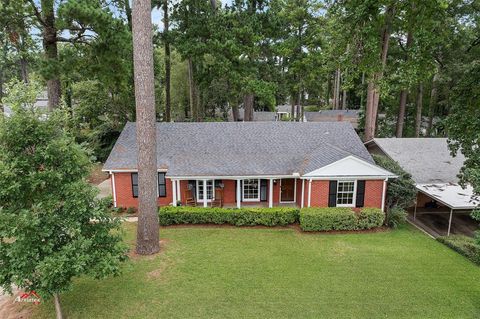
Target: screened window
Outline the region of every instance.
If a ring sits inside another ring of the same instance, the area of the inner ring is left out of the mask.
[[[248,180],[243,180],[243,201],[259,201],[259,193],[260,195],[259,189],[260,183],[258,179],[246,179]]]
[[[353,206],[354,204],[355,186],[355,182],[353,181],[338,181],[337,188],[337,203],[336,201],[337,206]]]
[[[133,197],[138,197],[138,173],[131,173],[131,177],[132,189]]]
[[[207,202],[212,200],[214,196],[214,181],[212,180],[207,180],[206,187],[206,196]],[[204,188],[203,181],[198,179],[197,184],[197,199],[200,203],[204,201]]]
[[[159,172],[158,175],[158,191],[159,197],[165,197],[167,196],[166,187],[166,180],[165,175],[167,174],[163,172]]]

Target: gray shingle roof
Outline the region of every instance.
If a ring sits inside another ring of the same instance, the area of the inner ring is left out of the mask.
[[[372,164],[372,158],[350,124],[345,122],[325,123],[277,122],[212,122],[210,123],[157,123],[157,160],[159,168],[169,169],[167,174],[171,176],[239,176],[303,174],[324,166],[350,155],[356,156]],[[104,166],[104,170],[137,169],[136,132],[136,123],[127,123]]]
[[[459,152],[454,158],[450,153],[448,147],[446,138],[375,138],[374,141],[381,149],[388,156],[399,163],[405,171],[411,174],[416,183],[454,183],[458,182],[457,174],[459,173],[465,159],[463,155]]]

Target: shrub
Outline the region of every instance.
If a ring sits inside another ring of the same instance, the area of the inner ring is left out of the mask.
[[[354,230],[369,229],[382,226],[385,214],[379,208],[365,208],[361,209],[359,214],[356,214],[351,208],[331,207],[329,208],[305,208],[300,211],[300,226],[302,230],[307,231],[349,230]]]
[[[137,210],[136,209],[135,207],[128,207],[126,210],[126,214],[135,214]]]
[[[360,210],[357,221],[357,228],[360,229],[368,229],[382,226],[384,222],[385,218],[385,214],[384,213],[381,209],[377,208],[364,208]]]
[[[300,226],[303,231],[316,231],[339,230],[356,230],[357,219],[353,210],[349,208],[330,207],[328,208],[303,208],[300,212]]]
[[[273,226],[283,226],[297,222],[299,213],[298,209],[294,208],[286,208],[282,207],[272,208],[244,208],[236,209],[222,208],[186,207],[188,206],[178,207],[167,206],[159,208],[159,223],[163,226],[177,224],[227,224],[239,226],[252,226],[256,225]]]
[[[466,257],[476,264],[480,265],[480,246],[476,243],[474,239],[466,236],[460,235],[452,235],[450,236],[438,237],[437,240]]]
[[[406,212],[402,208],[398,207],[394,207],[390,209],[389,209],[386,215],[386,225],[393,228],[396,228],[401,225],[406,223],[407,217],[408,216]]]

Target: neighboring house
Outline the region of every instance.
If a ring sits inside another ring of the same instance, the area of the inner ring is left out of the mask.
[[[458,175],[465,159],[459,151],[454,158],[449,151],[446,138],[377,138],[365,143],[370,153],[384,155],[394,160],[407,172],[411,174],[417,189],[417,200],[414,209],[414,219],[417,212],[438,213],[449,212],[447,236],[449,235],[451,226],[453,213],[462,213],[476,208],[480,205],[480,201],[474,197],[473,189],[469,184],[463,189],[458,183]]]
[[[40,95],[39,94],[33,106],[36,109],[45,114],[48,110],[48,98],[47,91],[43,91]],[[8,105],[4,105],[4,116],[9,117],[13,114],[12,110]]]
[[[207,207],[220,199],[223,206],[240,207],[245,205],[268,206],[292,205],[300,207],[325,207],[329,206],[356,207],[377,207],[383,209],[385,200],[386,182],[388,178],[395,178],[393,174],[377,166],[351,125],[347,123],[255,122],[232,123],[228,122],[212,122],[208,123],[157,123],[158,205],[172,205],[194,203]],[[124,207],[137,207],[138,185],[137,164],[136,123],[127,123],[104,166],[104,170],[111,174],[114,205]]]
[[[277,120],[275,112],[254,111],[253,116],[253,121],[256,122],[270,122],[275,121]],[[244,110],[243,108],[239,108],[239,116],[238,121],[240,122],[244,121]],[[233,122],[233,116],[231,108],[228,113],[228,120],[229,122]]]
[[[321,110],[317,112],[304,112],[303,122],[347,122],[351,123],[354,129],[358,129],[358,127],[360,112],[359,110]]]
[[[283,105],[277,105],[276,108],[276,116],[277,120],[281,120],[290,119],[295,115],[297,114],[297,110],[299,106],[297,105],[294,106],[294,113],[292,116],[292,105],[290,104],[285,104]]]

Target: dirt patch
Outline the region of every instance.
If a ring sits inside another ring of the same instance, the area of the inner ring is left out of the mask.
[[[0,318],[5,319],[24,319],[31,318],[35,305],[24,303],[20,303],[14,302],[16,297],[21,293],[18,289],[15,289],[12,296],[5,294],[0,290]]]
[[[95,163],[90,174],[88,178],[88,182],[92,184],[97,185],[106,180],[109,178],[109,174],[106,172],[102,172],[102,170],[103,164],[99,163],[96,164]]]

